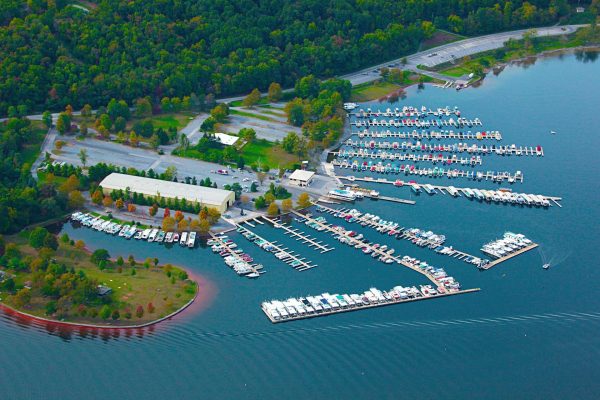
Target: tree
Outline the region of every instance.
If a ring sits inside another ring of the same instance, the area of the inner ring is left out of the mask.
[[[156,150],[160,145],[160,140],[157,134],[153,134],[150,138],[149,142],[152,148]]]
[[[208,208],[207,219],[211,225],[213,225],[217,223],[221,216],[220,212],[216,209],[211,207],[212,208]]]
[[[49,129],[52,127],[52,114],[48,111],[44,111],[44,112],[42,115],[42,120],[45,126]]]
[[[35,227],[31,232],[29,236],[29,243],[33,248],[40,249],[44,244],[44,240],[45,238],[49,233],[47,229],[42,227]]]
[[[170,210],[168,207],[164,209],[163,218],[170,217]]]
[[[112,206],[113,202],[112,198],[109,196],[105,196],[102,201],[103,206],[108,208]]]
[[[279,208],[275,202],[273,202],[269,204],[269,206],[267,210],[267,214],[270,216],[275,216],[279,214]]]
[[[261,185],[263,184],[265,179],[266,179],[266,174],[263,172],[256,172],[256,177],[258,181],[260,184]]]
[[[127,122],[124,117],[120,116],[118,117],[117,117],[114,123],[114,127],[115,131],[119,132],[123,131],[126,127]]]
[[[297,150],[299,142],[299,138],[297,134],[294,132],[289,132],[284,138],[282,141],[282,147],[286,152],[291,153],[295,153]]]
[[[264,196],[260,196],[255,199],[255,205],[256,209],[261,209],[267,206]]]
[[[210,228],[210,224],[208,220],[200,220],[198,223],[198,232],[204,235],[205,235],[209,232]]]
[[[301,98],[296,98],[291,101],[287,103],[284,109],[286,113],[288,123],[294,126],[302,126],[305,120],[304,113],[304,104]]]
[[[88,134],[88,124],[84,121],[82,121],[80,125],[79,131],[81,136],[86,137]]]
[[[137,117],[139,118],[148,117],[152,115],[152,106],[150,102],[149,98],[141,98],[136,100],[136,104],[135,111]]]
[[[274,203],[276,199],[275,195],[271,192],[269,192],[265,194],[264,197],[266,204],[270,205],[270,204]]]
[[[147,307],[146,308],[149,313],[154,313],[155,309],[155,307],[152,302],[148,303]]]
[[[76,175],[74,174],[73,174],[68,177],[66,181],[61,184],[58,189],[61,193],[66,194],[70,193],[71,191],[76,190],[80,187],[80,182]]]
[[[135,131],[132,130],[130,133],[129,138],[129,142],[131,146],[138,147],[139,145],[139,139]]]
[[[110,257],[109,252],[105,249],[98,249],[94,251],[90,257],[91,262],[99,266],[101,262],[106,262],[108,261]]]
[[[167,167],[163,174],[164,180],[172,181],[177,175],[177,168],[173,165],[171,165]]]
[[[69,193],[68,198],[68,203],[69,207],[74,209],[81,208],[85,204],[85,200],[81,192],[77,190],[74,190]]]
[[[137,209],[135,204],[131,203],[130,202],[127,206],[127,211],[131,213],[135,213],[136,209]]]
[[[300,194],[297,200],[297,204],[298,208],[306,208],[312,205],[312,203],[308,194],[304,192]]]
[[[60,151],[64,146],[66,143],[65,141],[61,140],[56,140],[54,144],[56,149],[56,150]]]
[[[180,231],[184,231],[188,229],[190,224],[189,223],[186,219],[182,219],[182,220],[178,222],[177,227],[178,230]]]
[[[101,309],[99,315],[102,319],[106,320],[110,317],[111,313],[111,310],[109,306],[108,305],[104,305]]]
[[[13,301],[15,305],[19,308],[21,308],[29,304],[31,300],[31,293],[30,289],[26,288],[21,288],[13,297]]]
[[[289,198],[287,199],[282,200],[281,206],[281,210],[284,212],[288,212],[292,209],[293,205],[292,200]]]
[[[75,243],[74,247],[80,250],[85,248],[85,242],[82,240],[77,240]]]
[[[149,208],[148,212],[150,216],[154,217],[158,211],[158,206],[155,204],[154,204]]]
[[[124,260],[122,256],[120,256],[118,257],[116,262],[118,266],[122,267],[124,264]]]
[[[57,250],[59,245],[56,236],[52,234],[48,233],[44,238],[43,243],[43,247],[46,248],[51,249],[55,251]]]
[[[178,222],[182,220],[184,217],[183,213],[181,211],[177,210],[174,215],[174,220]]]
[[[249,142],[253,141],[256,137],[256,132],[254,129],[250,128],[243,128],[238,132],[238,136],[244,139]]]
[[[92,115],[92,108],[90,104],[85,104],[81,110],[81,116],[87,119],[91,117]]]
[[[250,108],[257,104],[260,101],[261,97],[260,91],[256,88],[254,89],[253,89],[251,93],[246,96],[243,100],[242,104],[247,108]]]
[[[255,182],[252,182],[250,186],[250,191],[254,193],[258,191],[257,186]]]
[[[143,306],[139,305],[138,305],[136,309],[136,314],[137,318],[142,318],[144,314],[144,311]]]
[[[282,96],[282,90],[280,84],[275,82],[273,82],[269,85],[268,92],[268,97],[269,101],[274,102],[276,102],[280,100]]]
[[[122,198],[118,198],[115,203],[116,208],[120,210],[124,208],[124,202]]]
[[[87,159],[88,155],[87,151],[85,148],[81,148],[78,154],[80,160],[84,168],[85,168],[88,158]]]
[[[176,223],[175,219],[173,217],[167,216],[163,219],[162,225],[162,229],[169,232],[174,230]]]
[[[96,190],[92,195],[91,200],[92,198],[92,202],[98,205],[99,205],[102,203],[103,199],[103,194],[101,190]]]
[[[69,116],[69,118],[72,118],[73,114],[73,108],[69,103],[65,108],[65,114]]]

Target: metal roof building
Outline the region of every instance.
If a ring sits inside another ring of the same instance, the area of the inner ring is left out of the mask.
[[[289,177],[289,178],[290,183],[300,186],[309,186],[315,174],[315,172],[304,170],[295,170]]]
[[[203,206],[215,208],[222,213],[226,211],[229,206],[233,205],[235,199],[235,195],[233,191],[224,190],[181,183],[160,180],[117,173],[110,173],[100,184],[105,194],[109,194],[113,190],[120,190],[134,192],[145,196],[152,197],[160,195],[161,197],[175,199],[175,198],[184,199],[189,202],[197,203]]]

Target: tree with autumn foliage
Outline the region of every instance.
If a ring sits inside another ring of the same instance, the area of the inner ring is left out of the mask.
[[[124,202],[122,198],[120,198],[116,200],[115,204],[116,208],[120,210],[124,208]]]
[[[127,206],[127,208],[128,212],[133,213],[136,211],[136,205],[132,203],[129,203]]]
[[[184,218],[184,214],[181,211],[177,210],[174,215],[175,221],[179,222],[180,221]]]
[[[169,208],[165,208],[164,211],[163,218],[170,217],[170,210]]]
[[[153,217],[157,214],[158,210],[158,206],[155,204],[153,204],[149,209],[148,211],[149,215]]]
[[[111,197],[109,196],[105,196],[102,201],[103,206],[109,208],[107,207],[111,207],[113,205],[113,201]]]

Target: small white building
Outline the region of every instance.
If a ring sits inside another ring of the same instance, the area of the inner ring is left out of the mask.
[[[229,146],[231,146],[235,144],[239,139],[239,137],[230,135],[223,133],[215,133],[214,135],[215,141],[219,142],[224,145]]]
[[[290,175],[289,179],[290,183],[299,186],[305,187],[310,185],[315,174],[315,172],[304,170],[296,170]]]

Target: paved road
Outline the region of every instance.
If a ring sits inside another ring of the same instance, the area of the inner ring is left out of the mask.
[[[51,153],[53,149],[55,140],[57,136],[58,132],[55,128],[51,128],[46,135],[40,149],[40,153],[38,157],[34,162],[31,167],[31,172],[33,177],[37,180],[37,170],[40,166],[42,162],[45,158],[46,153]]]
[[[489,35],[466,39],[437,47],[408,56],[406,65],[401,64],[402,57],[397,59],[364,69],[360,71],[341,76],[340,78],[349,80],[354,85],[355,85],[379,79],[380,75],[377,69],[386,66],[393,66],[418,72],[440,79],[448,81],[455,79],[438,74],[418,69],[417,65],[423,65],[431,67],[463,57],[503,47],[504,43],[510,39],[522,39],[524,33],[531,29],[524,29],[515,31],[498,33]],[[553,36],[573,33],[579,28],[585,25],[569,25],[565,26],[557,26],[536,28],[538,36]]]

